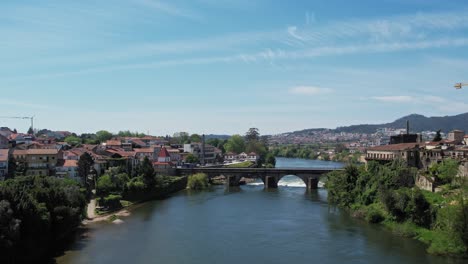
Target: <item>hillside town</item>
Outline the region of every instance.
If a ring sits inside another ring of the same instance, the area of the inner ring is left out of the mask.
[[[130,175],[134,175],[139,165],[146,157],[150,160],[155,170],[179,167],[212,166],[237,163],[246,161],[257,162],[261,156],[254,152],[244,153],[226,152],[224,148],[207,144],[204,137],[198,142],[191,142],[183,144],[175,144],[170,137],[159,137],[146,135],[137,137],[121,136],[113,136],[98,144],[77,144],[73,146],[63,140],[76,134],[66,131],[47,131],[39,136],[25,133],[19,133],[6,127],[0,127],[0,179],[5,179],[14,166],[17,173],[28,175],[45,175],[82,180],[78,174],[78,161],[85,152],[93,158],[93,172],[97,177],[106,171],[109,167],[124,166]],[[342,144],[349,153],[362,153],[359,160],[363,162],[374,160],[383,162],[398,159],[403,159],[411,166],[426,169],[434,162],[438,162],[447,157],[453,158],[464,162],[468,157],[468,136],[462,130],[455,130],[445,135],[440,133],[441,141],[432,141],[437,132],[425,132],[417,134],[410,134],[409,123],[407,129],[396,129],[380,128],[373,134],[341,133],[337,134],[324,130],[319,130],[296,138],[291,142],[283,142],[279,136],[270,136],[268,139],[270,146],[304,144],[308,142],[319,143],[333,142]],[[338,152],[337,148],[329,148],[321,152],[333,158]]]
[[[127,137],[115,136],[98,144],[78,144],[74,146],[64,141],[68,137],[73,136],[72,132],[64,131],[48,132],[39,136],[32,134],[19,133],[6,127],[0,127],[0,179],[4,180],[13,170],[22,175],[43,175],[74,179],[81,182],[78,171],[78,162],[81,156],[86,153],[92,157],[93,161],[92,173],[98,177],[111,167],[124,167],[129,175],[135,175],[138,167],[146,157],[152,163],[155,170],[161,170],[178,167],[207,166],[233,164],[249,161],[254,163],[259,160],[260,155],[254,152],[247,153],[243,152],[239,153],[229,152],[225,153],[217,147],[206,143],[203,135],[200,142],[192,142],[184,144],[173,144],[166,138],[153,136],[133,137]]]

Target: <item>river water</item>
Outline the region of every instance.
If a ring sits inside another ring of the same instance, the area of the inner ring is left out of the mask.
[[[150,202],[131,210],[131,215],[123,218],[122,224],[98,223],[90,225],[86,238],[79,239],[61,256],[56,259],[57,263],[160,263],[167,264],[178,263],[225,263],[229,264],[250,263],[441,263],[462,263],[462,261],[426,255],[424,245],[414,240],[395,236],[378,225],[371,225],[352,218],[346,213],[327,206],[327,191],[322,188],[308,192],[299,178],[292,176],[287,176],[280,181],[278,190],[264,190],[260,182],[226,190],[221,186],[216,186],[210,191],[199,192],[182,191],[165,200]],[[310,160],[277,158],[277,167],[341,167],[340,163]]]

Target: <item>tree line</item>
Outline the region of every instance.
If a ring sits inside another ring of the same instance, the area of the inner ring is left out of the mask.
[[[468,186],[466,178],[458,177],[458,163],[452,160],[448,160],[432,166],[427,175],[422,171],[408,167],[403,161],[397,160],[387,164],[380,164],[376,162],[370,162],[365,166],[348,165],[343,171],[332,171],[327,177],[326,187],[328,191],[328,197],[329,203],[351,211],[353,215],[363,218],[371,223],[381,223],[395,231],[396,233],[416,238],[428,244],[428,251],[433,254],[454,255],[466,255],[468,247],[468,205],[466,201],[468,197]],[[415,183],[419,177],[426,177],[435,183],[441,184],[442,192],[435,193],[418,188]]]

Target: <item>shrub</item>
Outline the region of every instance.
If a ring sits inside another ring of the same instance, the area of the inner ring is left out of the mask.
[[[385,220],[385,212],[383,208],[380,205],[376,204],[372,204],[367,207],[367,210],[365,218],[367,222],[372,223],[379,223]]]
[[[209,180],[206,174],[202,173],[198,173],[188,177],[187,188],[197,190],[202,190],[207,188],[210,186],[209,181]]]
[[[122,196],[121,195],[117,195],[111,194],[107,196],[98,200],[98,201],[101,206],[109,207],[111,209],[117,209],[122,207],[120,201],[122,198]]]

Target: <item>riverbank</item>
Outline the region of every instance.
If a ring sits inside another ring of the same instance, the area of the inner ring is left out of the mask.
[[[411,168],[397,161],[384,165],[370,162],[367,167],[347,166],[344,171],[336,171],[329,174],[326,186],[328,193],[328,200],[330,204],[335,205],[348,211],[352,216],[363,219],[372,224],[381,224],[397,235],[416,239],[426,244],[428,253],[436,255],[467,257],[468,249],[468,210],[466,193],[467,187],[454,182],[446,193],[434,193],[420,189],[414,185],[415,176],[418,172],[415,168]]]
[[[165,180],[152,190],[145,192],[141,192],[137,194],[127,194],[125,203],[121,200],[121,204],[126,204],[121,208],[116,208],[108,212],[96,214],[96,207],[97,203],[95,198],[91,199],[88,204],[87,213],[87,218],[82,221],[82,224],[86,225],[90,223],[98,222],[103,221],[109,221],[113,222],[119,219],[118,217],[125,217],[131,215],[130,211],[143,205],[144,203],[152,200],[163,199],[167,197],[172,194],[185,189],[187,184],[187,177],[166,177]],[[170,178],[172,180],[166,180]]]

